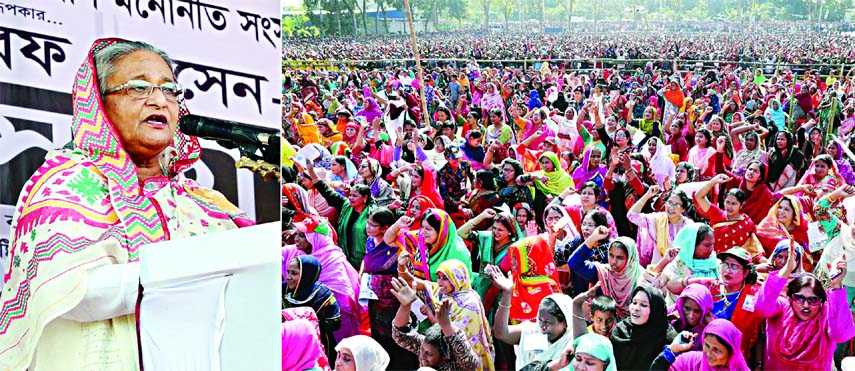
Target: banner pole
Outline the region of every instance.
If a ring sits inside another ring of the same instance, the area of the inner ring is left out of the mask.
[[[422,107],[421,111],[423,116],[424,124],[430,126],[429,111],[425,96],[426,82],[423,78],[423,72],[415,32],[410,6],[408,0],[404,0],[404,6],[406,10],[412,45],[416,67],[416,76],[419,83],[419,94]]]

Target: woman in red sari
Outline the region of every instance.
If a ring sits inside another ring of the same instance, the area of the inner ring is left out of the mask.
[[[709,181],[697,191],[694,197],[694,204],[699,213],[709,218],[709,224],[714,228],[715,242],[714,249],[716,253],[721,253],[735,247],[741,247],[750,253],[752,258],[756,261],[764,260],[764,252],[755,234],[755,224],[742,210],[747,199],[746,193],[739,189],[735,188],[728,191],[724,198],[724,211],[716,205],[710,203],[706,196],[715,185],[728,183],[732,179],[725,174],[719,174]]]
[[[767,169],[765,164],[760,161],[750,161],[742,177],[731,172],[722,165],[720,160],[716,166],[716,174],[726,174],[732,179],[726,183],[722,191],[734,188],[738,188],[748,196],[742,208],[742,212],[747,215],[757,225],[765,218],[775,201],[773,193],[766,184],[766,177]],[[715,157],[724,156],[720,153],[717,153]]]

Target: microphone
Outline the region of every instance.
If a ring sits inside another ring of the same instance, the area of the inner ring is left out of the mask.
[[[180,122],[179,127],[183,133],[201,138],[230,143],[236,146],[251,146],[264,149],[271,147],[277,151],[279,150],[281,141],[280,130],[276,129],[246,124],[225,120],[191,114],[183,116]]]

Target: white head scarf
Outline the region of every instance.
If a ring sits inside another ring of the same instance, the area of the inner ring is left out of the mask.
[[[665,146],[662,141],[657,138],[651,138],[648,140],[656,140],[657,145],[656,147],[656,151],[650,159],[650,164],[651,171],[660,187],[664,187],[665,179],[668,178],[675,179],[675,165],[670,156],[670,148]]]
[[[357,335],[341,340],[335,348],[336,352],[345,348],[350,350],[353,355],[357,371],[384,371],[390,362],[389,356],[379,343],[372,338],[364,335]]]
[[[552,294],[543,299],[550,299],[554,301],[564,315],[567,325],[565,332],[559,339],[549,345],[546,351],[534,354],[533,352],[524,352],[526,339],[527,335],[536,334],[540,334],[540,327],[528,321],[521,337],[519,347],[520,350],[516,363],[518,369],[534,361],[547,361],[558,359],[566,347],[573,342],[574,336],[572,327],[573,315],[573,307],[572,298],[564,294]],[[560,369],[563,371],[573,370],[571,366]]]

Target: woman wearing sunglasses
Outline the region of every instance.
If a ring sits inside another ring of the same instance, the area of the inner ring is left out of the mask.
[[[836,259],[832,265],[837,274],[832,274],[831,284],[829,290],[824,290],[819,280],[812,274],[799,275],[787,281],[797,264],[796,252],[791,244],[786,265],[776,274],[770,275],[758,297],[755,309],[760,316],[767,319],[767,340],[765,362],[765,368],[772,370],[830,369],[836,344],[847,341],[855,335],[855,327],[849,307],[846,292],[843,288],[842,281],[846,274],[847,266],[845,256]],[[786,297],[779,295],[786,286]]]

